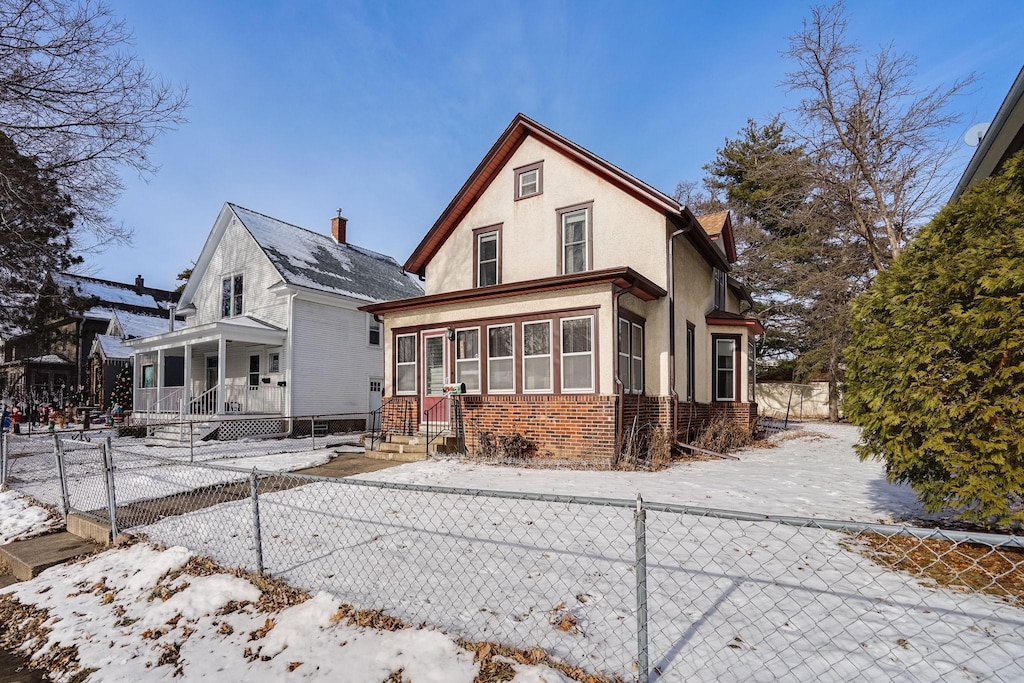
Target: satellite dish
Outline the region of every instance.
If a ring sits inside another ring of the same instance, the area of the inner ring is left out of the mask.
[[[966,132],[964,136],[965,143],[971,147],[978,147],[985,134],[986,134],[991,123],[983,122],[971,126]]]

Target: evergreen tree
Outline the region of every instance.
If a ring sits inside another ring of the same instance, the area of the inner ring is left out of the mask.
[[[132,366],[127,366],[118,373],[114,386],[111,393],[111,405],[106,407],[110,410],[115,405],[120,405],[125,412],[132,410],[132,387],[133,377]]]
[[[855,301],[852,342],[845,355],[849,364],[845,413],[863,429],[860,456],[883,459],[889,481],[911,484],[928,510],[953,509],[970,521],[1018,526],[1024,523],[1024,335],[1020,332],[1024,311],[1024,155],[1022,151],[1007,161],[1000,175],[981,182],[935,216],[891,267],[877,277],[869,292]]]

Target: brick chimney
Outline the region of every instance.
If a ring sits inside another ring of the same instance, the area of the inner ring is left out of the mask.
[[[141,290],[144,286],[144,278],[139,273],[135,279],[135,286],[136,290]]]
[[[338,215],[331,219],[331,233],[335,240],[340,244],[346,243],[347,218],[344,218],[341,214],[341,209],[337,209]]]

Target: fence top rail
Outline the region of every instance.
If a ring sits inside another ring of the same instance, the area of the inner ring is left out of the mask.
[[[917,538],[972,543],[995,547],[1024,548],[1024,536],[1005,534],[962,531],[897,524],[864,523],[820,518],[767,514],[676,504],[642,501],[643,508],[648,511],[737,521],[770,523],[785,526],[847,532],[856,534],[873,533],[885,536],[908,536]],[[170,465],[182,465],[252,475],[263,478],[286,477],[317,483],[327,483],[346,486],[481,498],[504,499],[591,506],[637,509],[638,500],[557,494],[464,488],[360,479],[327,477],[286,471],[264,470],[202,462],[191,463],[159,456],[131,452],[131,456],[155,460]]]

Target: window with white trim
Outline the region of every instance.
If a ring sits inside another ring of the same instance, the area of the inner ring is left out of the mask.
[[[736,401],[736,339],[715,337],[714,342],[714,391],[715,401]]]
[[[403,394],[415,394],[417,386],[417,341],[416,334],[396,335],[396,393]]]
[[[222,317],[231,317],[241,315],[243,308],[243,274],[236,274],[222,279],[222,292],[221,313]]]
[[[489,392],[515,392],[514,351],[513,324],[488,327],[488,373],[487,384]]]
[[[549,392],[553,389],[552,378],[551,321],[541,321],[537,322],[523,323],[523,392]]]
[[[379,347],[381,344],[381,323],[374,314],[369,314],[368,331],[368,345]]]
[[[281,355],[279,351],[268,352],[268,373],[281,373],[281,368],[280,359]]]
[[[477,234],[477,286],[481,287],[498,284],[499,276],[499,235],[497,231]]]
[[[642,393],[644,388],[643,333],[644,329],[642,325],[625,318],[620,318],[618,328],[618,365],[619,377],[624,391],[632,393]]]
[[[567,211],[561,213],[561,227],[562,273],[567,274],[581,272],[588,270],[588,231],[589,211],[588,207]]]
[[[476,393],[480,391],[480,367],[479,328],[457,330],[455,338],[456,352],[455,368],[456,374],[456,382],[465,383],[466,391]]]
[[[561,319],[561,380],[563,392],[586,392],[594,390],[594,362],[593,316]]]
[[[538,162],[515,170],[515,197],[517,200],[543,193],[543,162]]]

